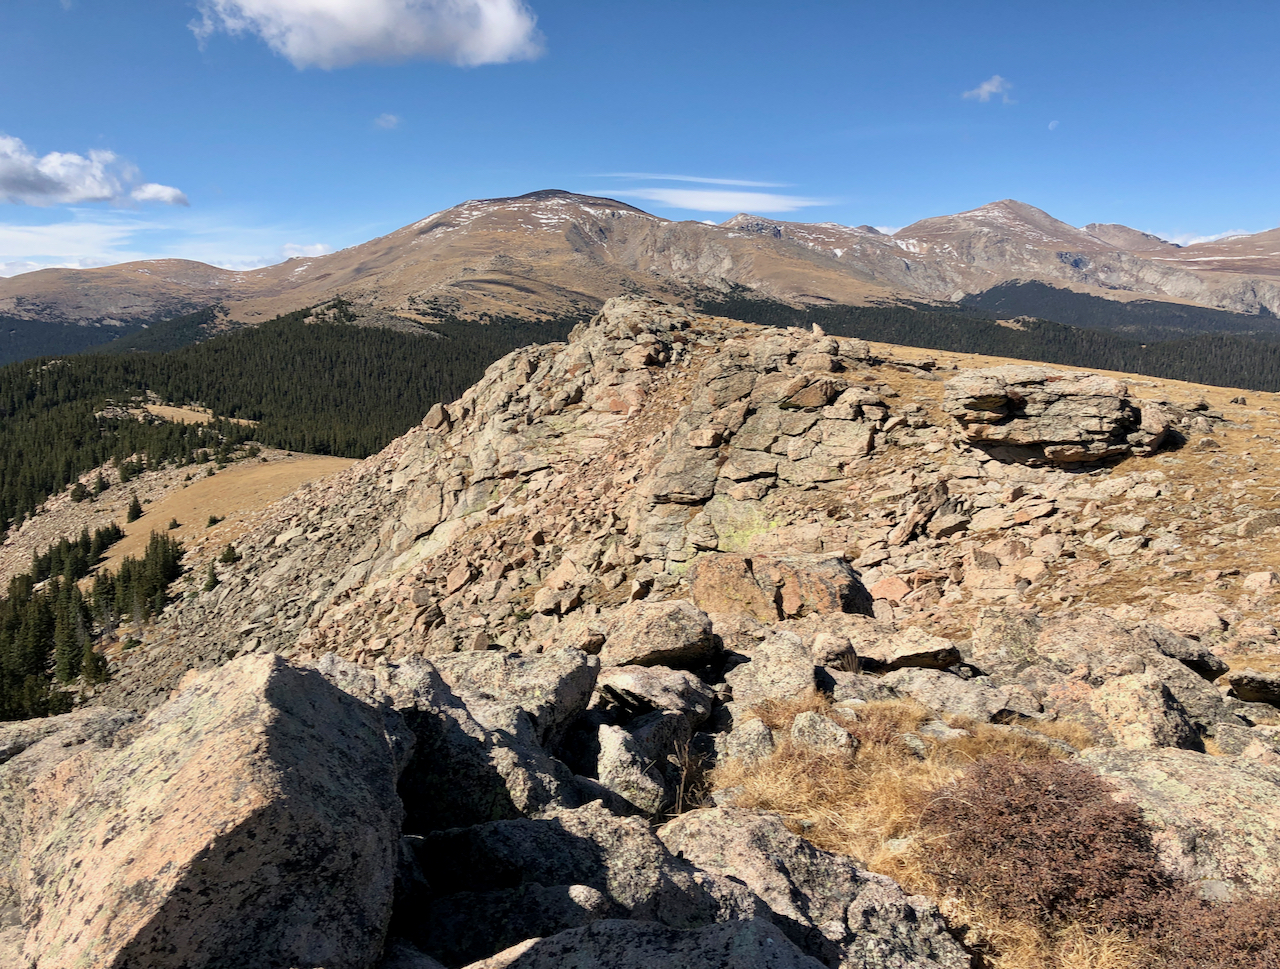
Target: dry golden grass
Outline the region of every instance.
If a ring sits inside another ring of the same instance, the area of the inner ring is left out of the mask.
[[[977,907],[955,898],[943,899],[940,907],[952,926],[962,926],[965,943],[982,954],[988,964],[997,969],[1154,969],[1150,951],[1142,942],[1122,931],[1099,929],[1075,922],[1054,933],[1040,926],[1023,920],[1003,918],[992,910]]]
[[[863,867],[892,877],[908,891],[937,898],[952,925],[966,927],[967,942],[984,953],[993,969],[1137,969],[1148,964],[1144,948],[1126,935],[1073,925],[1055,935],[1032,923],[1007,919],[956,898],[939,898],[940,886],[929,873],[930,856],[942,846],[921,831],[921,814],[935,793],[960,776],[965,766],[996,755],[1034,761],[1060,756],[1047,743],[986,724],[954,718],[951,724],[970,731],[970,736],[943,741],[926,741],[922,751],[901,737],[934,717],[928,709],[911,700],[869,702],[852,710],[833,708],[827,696],[815,691],[787,701],[766,701],[751,711],[769,727],[786,732],[799,713],[819,712],[844,725],[859,741],[855,752],[814,749],[784,739],[770,756],[752,764],[735,760],[720,764],[709,776],[712,789],[738,788],[737,805],[779,813],[793,829],[820,848],[854,857]],[[1028,724],[1032,729],[1080,747],[1092,744],[1092,736],[1076,724]]]
[[[156,502],[145,505],[143,516],[132,523],[122,524],[126,537],[110,549],[104,559],[105,568],[115,571],[126,556],[142,557],[152,531],[167,532],[167,525],[172,518],[181,524],[171,534],[189,546],[202,539],[215,537],[220,547],[239,538],[244,530],[246,517],[310,482],[340,472],[355,462],[349,459],[324,456],[300,455],[266,463],[249,460],[236,463],[210,477],[198,473],[197,469],[214,467],[210,465],[193,467],[194,478],[187,487],[178,487]],[[120,507],[117,521],[124,522],[124,506],[130,497],[126,487],[112,490]],[[211,530],[207,524],[210,514],[226,520]]]

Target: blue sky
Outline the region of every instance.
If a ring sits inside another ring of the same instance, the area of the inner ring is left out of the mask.
[[[1274,70],[1280,14],[1275,3],[1013,3],[661,0],[642,3],[490,0],[2,0],[0,21],[0,275],[51,265],[100,265],[135,258],[179,256],[240,269],[353,245],[464,200],[554,187],[620,198],[667,217],[721,221],[741,210],[796,220],[896,226],[1011,196],[1072,223],[1119,222],[1179,240],[1280,226],[1280,75]]]

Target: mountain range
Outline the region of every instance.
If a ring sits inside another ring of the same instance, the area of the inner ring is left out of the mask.
[[[742,213],[718,225],[662,219],[622,202],[546,189],[518,197],[468,201],[360,245],[319,257],[294,259],[252,271],[233,271],[185,260],[152,260],[88,270],[48,269],[0,280],[0,312],[11,340],[29,350],[52,325],[68,333],[74,327],[83,346],[218,303],[231,323],[255,323],[341,295],[365,313],[412,323],[441,319],[557,318],[589,315],[619,292],[687,303],[734,291],[794,305],[860,305],[918,300],[956,302],[1013,283],[1033,282],[1123,303],[1142,301],[1200,306],[1264,319],[1280,313],[1280,229],[1182,247],[1126,226],[1096,223],[1076,228],[1022,202],[1007,199],[954,215],[925,219],[889,234],[868,226],[787,222]]]

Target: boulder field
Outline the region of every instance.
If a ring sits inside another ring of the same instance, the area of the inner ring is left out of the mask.
[[[819,694],[853,718],[864,704],[905,699],[927,712],[922,726],[902,731],[904,750],[980,730],[1039,736],[1143,809],[1167,872],[1218,899],[1280,883],[1280,676],[1273,672],[1280,579],[1264,554],[1280,514],[1253,456],[1232,444],[1251,427],[1198,401],[1139,396],[1117,378],[1023,366],[954,371],[891,357],[860,341],[716,320],[644,299],[621,298],[564,343],[523,349],[494,364],[480,383],[379,454],[264,511],[210,592],[194,583],[112,667],[112,680],[75,713],[0,727],[0,967],[396,969],[535,967],[970,967],[975,957],[934,899],[910,892],[860,859],[819,849],[781,817],[691,785],[692,774],[794,745],[854,758],[859,741],[836,719],[808,709],[784,730],[767,724],[770,705]]]

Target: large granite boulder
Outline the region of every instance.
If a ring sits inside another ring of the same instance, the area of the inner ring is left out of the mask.
[[[323,677],[269,654],[248,656],[199,677],[137,726],[129,739],[110,749],[84,749],[34,781],[24,823],[21,878],[26,957],[32,969],[145,966],[151,969],[263,966],[323,966],[327,969],[368,969],[378,958],[390,916],[402,811],[395,788],[400,762],[387,735],[388,722],[381,713],[333,687]]]
[[[775,922],[797,946],[829,967],[893,966],[899,969],[934,967],[969,969],[970,957],[948,931],[935,905],[923,896],[909,896],[889,878],[860,870],[850,858],[825,852],[789,831],[778,815],[739,809],[712,808],[683,814],[662,827],[657,834],[670,851],[702,868],[738,878],[767,904]]]
[[[1280,881],[1280,768],[1240,758],[1215,757],[1193,751],[1172,749],[1131,751],[1091,749],[1082,754],[1082,761],[1108,779],[1122,796],[1138,804],[1156,831],[1155,840],[1163,865],[1175,876],[1200,885],[1205,894],[1221,896],[1242,888],[1253,894],[1269,894]]]
[[[1001,459],[1033,464],[1070,464],[1097,461],[1129,454],[1150,454],[1157,450],[1169,432],[1171,418],[1160,405],[1131,398],[1126,384],[1105,376],[1022,365],[1012,365],[980,370],[966,371],[945,383],[943,409],[957,420],[966,438]]]

